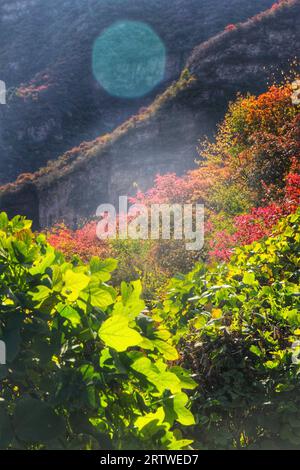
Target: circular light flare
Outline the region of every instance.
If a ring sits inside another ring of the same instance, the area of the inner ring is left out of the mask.
[[[154,89],[164,78],[166,63],[166,49],[161,39],[150,26],[142,22],[130,21],[125,20],[115,23],[104,31],[96,40],[93,47],[93,72],[96,79],[109,94],[116,97],[131,99],[138,98],[146,95]]]

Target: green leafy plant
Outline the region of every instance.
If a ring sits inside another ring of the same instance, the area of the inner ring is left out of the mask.
[[[171,335],[162,324],[156,322],[144,313],[145,306],[141,298],[141,285],[139,281],[121,285],[120,291],[113,289],[108,283],[117,264],[115,260],[94,258],[87,264],[67,262],[64,257],[46,242],[43,235],[34,236],[30,229],[31,223],[18,216],[10,221],[3,212],[0,216],[0,339],[5,342],[7,350],[7,364],[0,367],[1,384],[0,397],[0,447],[6,449],[126,449],[130,448],[165,449],[182,449],[190,445],[192,440],[183,438],[178,426],[194,425],[194,418],[188,408],[189,400],[184,390],[194,388],[195,384],[186,372],[175,364],[179,357],[170,340]]]
[[[193,397],[193,409],[197,422],[193,434],[197,448],[219,449],[252,448],[296,449],[300,447],[300,393],[299,370],[300,334],[299,294],[300,210],[298,212],[282,220],[276,229],[274,236],[236,250],[229,263],[209,268],[198,265],[194,271],[185,276],[175,278],[171,283],[168,295],[163,304],[157,308],[156,315],[161,316],[174,334],[174,338],[180,345],[184,364],[191,366],[199,385]]]

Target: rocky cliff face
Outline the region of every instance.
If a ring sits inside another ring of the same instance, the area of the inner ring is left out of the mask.
[[[112,130],[143,106],[147,105],[174,80],[178,77],[193,48],[221,30],[229,23],[241,21],[271,5],[273,0],[84,0],[0,0],[0,79],[5,81],[10,91],[7,106],[0,106],[0,184],[13,180],[21,173],[32,172],[71,148]],[[147,23],[158,33],[167,48],[167,64],[164,81],[143,99],[127,100],[114,98],[107,94],[93,77],[91,63],[92,47],[95,40],[105,28],[123,18]]]
[[[230,31],[224,32],[195,49],[187,65],[188,70],[177,84],[172,87],[141,115],[128,121],[107,138],[102,138],[65,155],[57,162],[35,175],[7,188],[2,192],[1,207],[13,213],[39,214],[35,224],[44,227],[63,219],[73,226],[80,218],[93,215],[100,203],[116,202],[119,195],[133,194],[138,186],[144,189],[152,185],[154,175],[174,171],[180,174],[194,164],[197,140],[202,136],[213,132],[216,122],[221,118],[228,103],[239,92],[261,92],[274,70],[287,68],[291,59],[300,55],[300,38],[298,28],[300,17],[300,0],[292,0],[281,8],[264,14]],[[31,195],[31,207],[23,201]]]

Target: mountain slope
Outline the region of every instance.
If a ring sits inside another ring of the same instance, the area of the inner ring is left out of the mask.
[[[71,148],[112,130],[143,106],[149,104],[157,94],[178,77],[193,47],[220,31],[229,23],[241,21],[271,5],[274,0],[156,0],[4,0],[0,0],[0,39],[1,43],[0,60],[1,78],[11,90],[7,106],[0,107],[0,183],[12,181],[21,173],[35,171]],[[103,30],[116,21],[124,18],[149,24],[161,38],[167,49],[167,65],[164,81],[146,97],[132,100],[113,98],[103,90],[93,76],[91,62],[93,43]]]
[[[118,195],[131,194],[136,190],[135,181],[142,189],[151,186],[155,174],[170,171],[181,173],[193,165],[197,140],[205,134],[210,134],[214,131],[217,120],[222,116],[227,103],[238,92],[258,92],[264,89],[272,72],[276,67],[287,68],[291,59],[300,54],[300,39],[298,31],[300,16],[300,0],[292,0],[278,8],[267,12],[230,31],[224,32],[195,49],[187,65],[188,69],[177,84],[170,88],[144,113],[128,121],[107,137],[100,138],[66,154],[56,162],[31,177],[20,179],[17,183],[2,189],[1,207],[12,213],[24,213],[35,220],[37,226],[48,226],[62,218],[70,224],[75,224],[79,218],[94,214],[98,205],[104,202],[116,202]]]

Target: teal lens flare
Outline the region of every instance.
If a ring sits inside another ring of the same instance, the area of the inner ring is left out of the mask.
[[[145,23],[132,21],[122,21],[114,24],[103,32],[97,39],[94,44],[93,51],[93,72],[96,79],[108,93],[116,97],[125,98],[136,98],[141,97],[147,94],[161,82],[164,77],[166,62],[166,52],[165,47],[162,41],[152,28]]]

